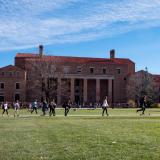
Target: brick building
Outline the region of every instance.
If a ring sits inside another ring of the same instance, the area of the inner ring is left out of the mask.
[[[135,63],[129,59],[121,58],[116,58],[114,49],[110,51],[110,58],[94,58],[76,57],[54,56],[48,56],[43,53],[43,46],[39,46],[39,53],[17,53],[15,60],[15,66],[10,65],[2,68],[0,68],[0,102],[5,101],[13,101],[17,100],[29,102],[37,99],[40,101],[43,97],[47,97],[44,94],[44,87],[50,88],[48,93],[49,98],[54,98],[59,105],[71,97],[72,102],[75,102],[79,104],[88,104],[101,101],[107,95],[109,99],[109,103],[126,103],[128,99],[127,86],[127,81],[134,75],[141,72],[135,72]],[[160,75],[152,75],[157,86],[160,91]],[[160,103],[160,96],[159,101]]]
[[[11,102],[14,101],[18,100],[25,101],[26,99],[26,71],[22,70],[22,69],[15,66],[10,65],[2,68],[0,68],[0,102],[7,101]]]
[[[57,87],[54,88],[55,92],[50,96],[54,98],[59,104],[66,100],[69,96],[73,102],[79,103],[83,103],[97,102],[102,101],[105,95],[107,95],[110,103],[124,103],[127,101],[126,90],[126,80],[129,75],[135,73],[135,63],[128,59],[115,57],[115,51],[113,50],[110,51],[110,58],[95,58],[75,57],[53,56],[44,55],[43,50],[43,46],[39,46],[39,54],[17,53],[15,60],[15,66],[22,69],[26,71],[27,75],[26,80],[26,101],[32,101],[37,98],[39,101],[43,93],[42,94],[41,76],[43,71],[43,77],[47,76],[50,79],[54,79]],[[33,84],[38,83],[35,85]]]

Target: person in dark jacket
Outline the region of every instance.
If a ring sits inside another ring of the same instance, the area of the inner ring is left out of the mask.
[[[142,111],[141,115],[143,115],[147,106],[147,96],[145,96],[141,98],[139,104],[140,104],[140,108],[142,109],[138,109],[136,112]]]
[[[50,108],[49,115],[52,116],[52,115],[55,116],[55,112],[56,104],[54,98],[49,104],[49,110]]]
[[[31,108],[32,106],[31,114],[35,111],[37,115],[37,111],[38,105],[37,100],[33,101],[35,102],[32,102],[31,106],[32,104]]]
[[[46,110],[48,109],[48,105],[46,100],[44,100],[42,104],[42,108],[43,116],[47,115],[46,114]]]
[[[71,107],[71,100],[70,99],[61,106],[65,109],[64,116],[67,116]]]

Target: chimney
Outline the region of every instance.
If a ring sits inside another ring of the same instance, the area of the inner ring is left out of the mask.
[[[39,55],[41,58],[44,54],[44,49],[43,45],[39,45]]]
[[[115,57],[115,50],[113,49],[111,50],[110,51],[110,59],[114,59]]]

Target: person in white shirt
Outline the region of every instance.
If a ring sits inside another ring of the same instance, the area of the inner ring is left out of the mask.
[[[107,96],[105,96],[102,106],[103,112],[102,110],[102,115],[103,117],[106,110],[106,115],[109,116],[107,109],[109,106],[107,98]]]
[[[18,99],[14,104],[14,117],[18,116],[17,117],[19,116],[19,112],[20,106]]]
[[[6,112],[7,116],[8,114],[8,103],[6,101],[2,106],[3,112],[2,113],[2,117],[5,112]]]

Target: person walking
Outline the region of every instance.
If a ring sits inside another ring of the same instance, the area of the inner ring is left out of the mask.
[[[8,110],[9,106],[8,108],[8,102],[7,101],[3,104],[2,105],[2,110],[3,108],[2,117],[6,111],[7,117],[9,115]]]
[[[135,111],[137,112],[141,111],[143,112],[139,115],[144,115],[145,110],[147,106],[147,96],[145,94],[145,96],[141,98],[140,103],[140,108],[142,108]]]
[[[66,110],[64,112],[64,116],[67,116],[71,107],[71,103],[72,104],[70,99],[69,98],[68,102],[63,104],[62,107]]]
[[[18,99],[14,104],[14,117],[17,117],[15,116],[19,117],[19,113],[20,105]]]
[[[48,109],[48,105],[46,100],[44,100],[42,104],[42,110],[43,114],[41,115],[45,116],[46,114],[46,110]]]
[[[109,116],[107,108],[109,107],[108,100],[107,101],[107,97],[106,95],[103,101],[102,108],[103,109],[102,112],[102,116],[104,116],[105,111],[106,113],[106,115]]]
[[[36,115],[38,112],[37,113],[38,104],[36,99],[33,103],[32,101],[32,106],[31,115],[35,110]]]
[[[50,108],[49,115],[52,116],[52,115],[55,116],[55,109],[57,105],[56,104],[55,100],[53,99],[49,104],[49,110]]]

